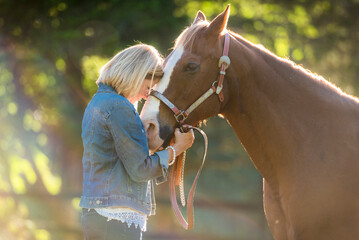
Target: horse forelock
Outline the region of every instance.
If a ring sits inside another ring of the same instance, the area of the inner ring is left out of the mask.
[[[173,71],[177,63],[181,58],[183,54],[185,48],[187,47],[191,48],[196,34],[197,33],[209,25],[210,24],[206,21],[202,21],[200,22],[192,25],[185,29],[175,41],[175,45],[173,51],[168,57],[169,58],[165,60],[166,63],[164,67],[164,74],[156,89],[159,92],[163,93],[167,88],[170,82],[170,79]]]
[[[196,34],[202,30],[208,27],[209,23],[208,21],[200,21],[199,23],[193,24],[185,29],[179,36],[176,40],[175,42],[174,49],[181,45],[184,47],[192,48],[192,47]]]

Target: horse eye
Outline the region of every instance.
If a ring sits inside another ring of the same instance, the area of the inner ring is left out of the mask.
[[[187,63],[183,68],[183,71],[186,72],[194,72],[198,71],[199,67],[200,66],[196,63],[190,62],[191,63]]]

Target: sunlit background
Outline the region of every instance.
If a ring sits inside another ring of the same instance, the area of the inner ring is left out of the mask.
[[[78,204],[82,189],[82,164],[81,122],[84,109],[97,88],[95,84],[99,69],[109,58],[122,49],[138,42],[154,45],[165,56],[169,53],[175,39],[193,20],[197,11],[202,10],[210,20],[224,10],[227,4],[232,4],[228,28],[255,43],[260,44],[282,57],[290,59],[310,70],[323,76],[350,94],[359,96],[359,23],[359,0],[244,0],[222,1],[154,0],[125,1],[121,0],[53,1],[0,0],[0,227],[0,240],[31,239],[47,240],[52,239],[83,239]],[[265,220],[262,204],[262,179],[232,131],[224,119],[212,118],[203,127],[209,138],[209,150],[206,164],[198,183],[195,200],[195,228],[190,231],[182,230],[171,210],[167,183],[156,187],[157,215],[150,218],[144,238],[148,240],[165,239],[268,240],[272,239]],[[187,191],[201,162],[202,141],[199,135],[194,146],[188,152],[188,163],[185,171]]]

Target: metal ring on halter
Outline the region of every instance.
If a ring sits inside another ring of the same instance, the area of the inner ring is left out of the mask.
[[[222,67],[222,64],[225,63],[226,65],[225,69],[227,69],[229,67],[230,63],[230,58],[227,56],[221,56],[220,60],[219,61],[219,67]]]
[[[188,115],[185,111],[181,111],[179,114],[175,115],[175,117],[177,121],[177,122],[184,121],[188,116]]]

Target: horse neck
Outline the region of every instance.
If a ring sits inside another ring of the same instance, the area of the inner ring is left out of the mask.
[[[316,121],[323,121],[321,113],[331,105],[336,104],[338,96],[336,89],[311,75],[301,68],[295,66],[290,62],[282,59],[243,40],[240,39],[231,43],[230,56],[232,62],[226,77],[230,89],[229,98],[222,113],[234,130],[257,168],[267,180],[277,181],[278,175],[282,173],[291,174],[288,170],[292,165],[292,161],[308,135]]]

